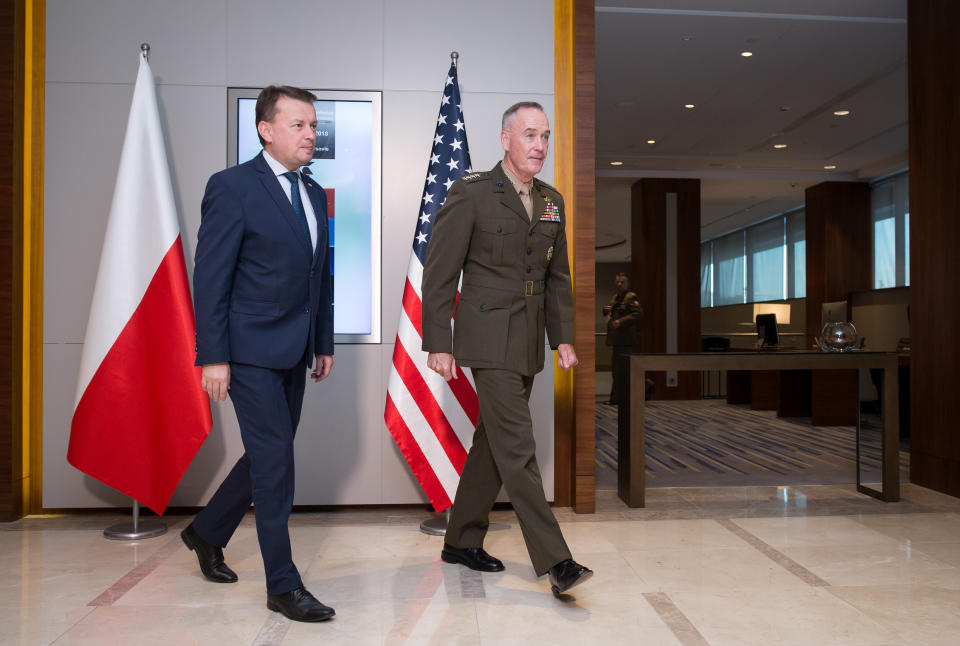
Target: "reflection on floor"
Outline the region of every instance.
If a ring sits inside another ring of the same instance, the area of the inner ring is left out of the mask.
[[[855,483],[856,444],[854,427],[812,426],[807,419],[778,418],[774,411],[756,411],[746,407],[729,405],[720,400],[696,401],[652,401],[647,404],[646,471],[648,487],[842,484]],[[596,403],[597,478],[604,488],[616,488],[617,448],[617,407]],[[880,473],[879,420],[877,416],[864,415],[863,428],[870,445],[862,447],[864,464],[869,473]],[[909,452],[900,450],[901,481],[909,480]],[[612,471],[613,477],[603,471]]]
[[[295,514],[291,521],[294,555],[309,588],[338,611],[334,621],[316,625],[292,623],[265,609],[263,573],[251,514],[226,550],[227,561],[240,575],[240,583],[220,586],[202,580],[193,555],[180,544],[178,534],[189,518],[167,517],[170,533],[138,544],[109,542],[100,533],[119,517],[106,514],[25,519],[0,526],[0,644],[155,644],[165,646],[192,644],[550,644],[764,646],[771,645],[956,645],[960,634],[960,501],[907,483],[900,503],[884,503],[856,493],[851,486],[650,489],[646,509],[628,509],[610,492],[598,492],[598,513],[578,516],[565,507],[556,513],[575,557],[595,569],[597,576],[562,601],[551,597],[546,581],[534,577],[513,512],[496,510],[485,547],[508,565],[505,573],[481,574],[439,561],[442,539],[418,532],[423,510],[389,509]]]

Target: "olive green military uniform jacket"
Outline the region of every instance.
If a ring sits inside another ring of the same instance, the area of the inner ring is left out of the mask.
[[[607,325],[606,345],[621,345],[632,346],[637,343],[637,324],[643,316],[643,310],[635,293],[629,289],[622,293],[618,292],[613,296],[609,304],[611,309]],[[615,328],[612,324],[615,320],[620,321],[619,326]]]
[[[574,311],[565,230],[564,200],[557,190],[534,177],[532,190],[533,216],[529,220],[518,194],[498,163],[491,171],[465,175],[453,184],[435,221],[422,277],[422,349],[427,352],[453,354],[459,366],[506,369],[531,376],[543,369],[545,329],[551,348],[574,341]],[[459,303],[456,298],[462,268],[463,278]],[[457,304],[453,331],[449,322]]]

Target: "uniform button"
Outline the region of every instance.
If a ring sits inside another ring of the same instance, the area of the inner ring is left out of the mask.
[[[531,265],[526,267],[526,272],[529,273],[531,273],[532,269]]]
[[[305,314],[309,314],[309,309],[310,308],[306,307],[303,309],[303,313]]]
[[[532,252],[532,248],[528,247],[526,251],[526,252],[529,256]]]
[[[502,227],[498,226],[497,232],[500,233],[502,232]]]
[[[485,304],[481,304],[479,308],[482,311],[484,311],[486,308]]]

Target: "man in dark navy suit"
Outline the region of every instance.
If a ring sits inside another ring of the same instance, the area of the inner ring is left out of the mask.
[[[305,588],[292,558],[287,524],[294,498],[294,438],[300,417],[307,370],[313,366],[311,377],[318,382],[328,377],[333,364],[333,324],[325,190],[298,170],[312,161],[317,120],[311,92],[287,86],[269,86],[260,93],[256,107],[256,121],[263,152],[250,161],[214,174],[209,180],[202,203],[194,273],[198,365],[202,366],[201,386],[215,402],[223,402],[229,394],[236,411],[245,452],[206,506],[180,535],[187,547],[196,552],[204,577],[218,583],[234,583],[238,576],[224,563],[222,550],[253,502],[257,532],[266,575],[267,607],[297,621],[322,621],[333,617],[334,611],[317,600]]]

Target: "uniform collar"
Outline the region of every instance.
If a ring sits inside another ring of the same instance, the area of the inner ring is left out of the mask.
[[[526,187],[528,194],[532,196],[533,194],[533,179],[529,182],[522,182],[502,161],[500,165],[505,175],[519,195],[522,187]]]

